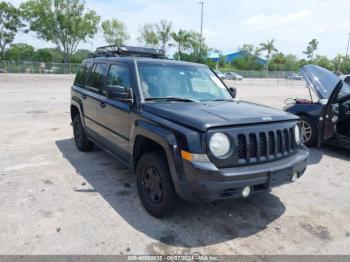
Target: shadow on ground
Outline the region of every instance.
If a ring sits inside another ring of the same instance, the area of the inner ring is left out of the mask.
[[[320,163],[324,155],[328,155],[327,156],[349,161],[350,157],[349,150],[347,149],[342,148],[328,145],[326,145],[319,148],[311,148],[309,149],[310,153],[308,164],[311,165],[315,165]]]
[[[280,217],[285,211],[285,206],[277,197],[269,193],[264,193],[247,200],[232,200],[222,201],[212,204],[181,203],[180,207],[170,216],[161,220],[150,217],[142,207],[137,195],[134,175],[129,172],[127,168],[103,151],[97,148],[93,151],[88,153],[81,153],[76,149],[73,138],[64,140],[56,141],[57,146],[64,156],[76,170],[88,183],[85,187],[72,189],[79,193],[84,193],[98,192],[122,218],[137,230],[158,241],[155,245],[165,244],[178,247],[197,247],[220,243],[237,238],[247,237],[265,229],[269,224]]]

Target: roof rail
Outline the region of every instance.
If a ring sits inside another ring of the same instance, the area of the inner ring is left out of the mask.
[[[109,45],[107,46],[98,47],[95,52],[89,55],[89,57],[109,57],[126,56],[147,57],[156,58],[160,58],[164,59],[166,58],[164,50],[151,48],[138,47],[128,46]]]

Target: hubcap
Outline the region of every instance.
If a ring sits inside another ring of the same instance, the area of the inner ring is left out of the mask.
[[[307,122],[305,121],[301,121],[301,124],[303,136],[304,143],[306,143],[311,139],[312,135],[312,129],[311,125]]]
[[[143,187],[145,195],[149,201],[153,204],[159,204],[161,201],[163,196],[162,189],[161,180],[158,170],[153,167],[149,167],[144,170],[143,179]]]

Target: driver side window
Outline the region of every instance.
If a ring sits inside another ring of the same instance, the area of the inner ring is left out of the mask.
[[[105,95],[105,90],[107,86],[119,86],[129,90],[130,86],[130,76],[129,67],[126,65],[120,65],[112,64],[109,71],[107,79],[105,88],[103,92]]]

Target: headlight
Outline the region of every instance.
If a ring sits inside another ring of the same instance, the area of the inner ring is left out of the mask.
[[[296,125],[294,128],[294,135],[296,144],[299,145],[302,143],[301,132],[299,125]]]
[[[222,157],[229,153],[231,145],[229,138],[225,134],[221,133],[215,133],[210,139],[209,143],[209,147],[212,154],[216,157]]]

